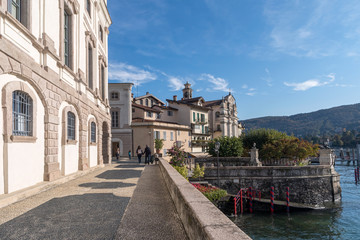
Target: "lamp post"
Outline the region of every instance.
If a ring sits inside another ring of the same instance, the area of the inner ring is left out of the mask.
[[[217,154],[217,179],[218,187],[220,187],[219,172],[219,154],[220,142],[215,142],[215,151]]]

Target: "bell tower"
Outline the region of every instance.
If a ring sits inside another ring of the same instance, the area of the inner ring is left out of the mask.
[[[192,97],[192,92],[193,90],[191,88],[191,84],[187,82],[183,85],[186,87],[182,90],[183,92],[183,99],[191,99]]]

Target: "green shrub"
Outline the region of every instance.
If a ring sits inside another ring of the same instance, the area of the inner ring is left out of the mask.
[[[187,170],[186,166],[173,166],[187,181],[188,179],[188,168]]]
[[[201,166],[197,163],[193,171],[192,179],[193,178],[197,178],[204,177],[204,174],[205,166],[199,167]]]

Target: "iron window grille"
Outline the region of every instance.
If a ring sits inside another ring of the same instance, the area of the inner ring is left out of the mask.
[[[31,98],[27,93],[20,91],[14,91],[13,94],[13,112],[12,110],[13,116],[13,135],[22,136],[32,136],[33,134],[33,130],[32,126],[33,122],[33,118],[32,114],[33,110],[33,102]]]
[[[91,122],[91,142],[94,143],[96,142],[96,126],[95,122]]]
[[[67,115],[67,139],[70,140],[75,140],[75,114],[71,112],[68,112]]]

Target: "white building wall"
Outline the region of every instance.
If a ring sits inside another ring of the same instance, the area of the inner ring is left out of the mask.
[[[0,194],[4,192],[4,151],[7,151],[8,167],[8,192],[10,193],[33,185],[43,181],[44,165],[44,119],[45,111],[40,98],[36,94],[37,112],[37,129],[36,133],[37,139],[34,143],[7,143],[7,149],[4,149],[4,143],[2,137],[0,143],[1,147],[0,154],[1,152],[0,183]],[[0,75],[0,90],[8,83],[14,81],[21,81],[29,87],[35,95],[36,92],[29,84],[13,75],[3,74],[5,75]],[[1,129],[3,134],[3,113],[1,110]]]

